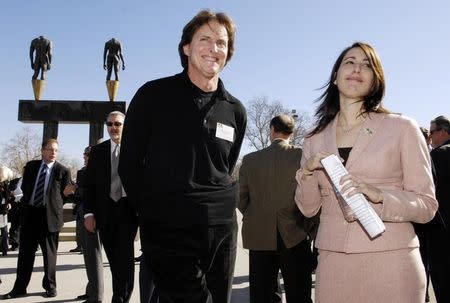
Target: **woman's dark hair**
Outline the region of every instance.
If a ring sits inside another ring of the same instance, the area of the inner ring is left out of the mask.
[[[310,137],[322,131],[335,117],[340,109],[338,86],[334,84],[337,74],[337,72],[347,52],[352,49],[360,47],[367,57],[374,75],[373,85],[368,95],[362,100],[361,99],[363,110],[361,114],[373,112],[382,113],[390,113],[382,105],[382,99],[384,95],[385,87],[385,79],[381,61],[374,48],[368,44],[361,42],[356,42],[343,50],[335,62],[328,82],[322,87],[319,89],[325,89],[324,93],[319,98],[315,100],[317,102],[322,101],[319,105],[315,113],[316,121],[315,128],[306,137]]]

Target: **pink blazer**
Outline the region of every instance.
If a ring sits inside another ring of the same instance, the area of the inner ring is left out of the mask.
[[[394,250],[398,249],[418,247],[419,243],[411,222],[426,223],[432,219],[438,207],[432,177],[429,152],[422,134],[416,122],[409,118],[395,114],[372,114],[364,123],[358,138],[352,149],[346,164],[346,169],[352,174],[366,182],[377,187],[383,191],[383,203],[372,205],[386,226],[386,231],[379,237],[371,240],[357,221],[349,223],[345,220],[330,182],[324,172],[318,170],[306,181],[301,180],[301,170],[297,171],[296,178],[298,184],[296,189],[295,200],[302,213],[307,217],[313,216],[321,210],[319,228],[315,244],[317,248],[332,251],[352,253]],[[339,155],[336,143],[336,131],[337,119],[334,119],[323,131],[304,141],[301,165],[312,155],[320,151],[324,151]]]

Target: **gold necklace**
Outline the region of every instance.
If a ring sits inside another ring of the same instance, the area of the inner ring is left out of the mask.
[[[350,127],[346,128],[345,128],[340,121],[339,126],[340,128],[342,133],[347,134],[354,130],[357,126],[361,126],[365,120],[366,119],[364,119]]]

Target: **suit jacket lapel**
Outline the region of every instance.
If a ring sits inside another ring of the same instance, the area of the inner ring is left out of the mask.
[[[111,138],[106,145],[105,143],[105,160],[107,175],[108,180],[109,180],[107,184],[110,185],[111,183]],[[110,189],[111,188],[108,188],[108,193]]]
[[[384,119],[385,115],[375,114],[377,113],[372,113],[368,117],[363,124],[356,141],[351,151],[348,159],[346,165],[347,169],[349,169],[359,161],[365,150],[370,143],[377,134],[382,120]]]

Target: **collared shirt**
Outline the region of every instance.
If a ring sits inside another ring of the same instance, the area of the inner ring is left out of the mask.
[[[55,162],[51,162],[47,164],[48,169],[46,173],[44,188],[44,202],[46,197],[49,181],[52,171],[53,166]],[[34,201],[35,192],[37,183],[41,172],[44,168],[45,161],[41,161],[40,169],[39,170],[35,181],[33,193],[30,201]]]
[[[113,154],[116,148],[117,145],[117,149],[116,153],[120,154],[120,146],[121,148],[120,144],[115,143],[113,140],[110,140],[111,144],[111,162],[112,160]],[[126,197],[127,195],[122,185],[122,197]]]

